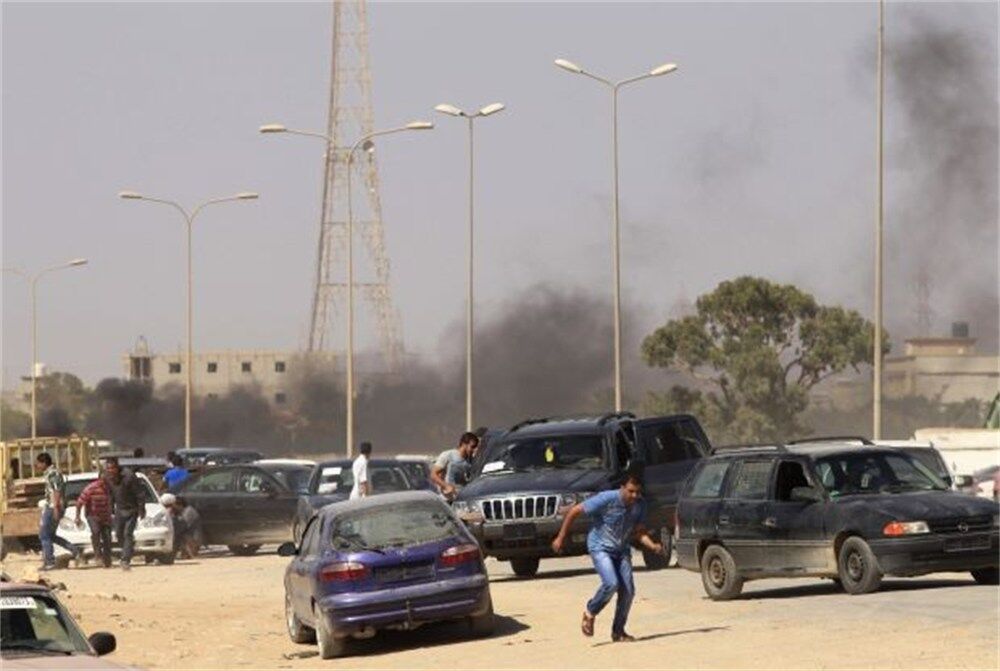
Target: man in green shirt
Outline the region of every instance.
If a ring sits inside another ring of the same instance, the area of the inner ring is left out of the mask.
[[[43,477],[45,481],[45,503],[40,520],[39,535],[42,548],[43,560],[43,565],[41,570],[46,571],[56,568],[54,556],[54,545],[58,545],[69,551],[75,559],[79,557],[80,551],[73,544],[57,535],[58,524],[66,508],[66,489],[65,480],[48,453],[42,452],[36,458],[36,467],[43,470]]]

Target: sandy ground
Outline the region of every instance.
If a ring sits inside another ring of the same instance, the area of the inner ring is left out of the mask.
[[[545,561],[538,579],[517,580],[505,564],[489,561],[498,627],[492,639],[468,640],[464,627],[451,624],[429,626],[410,632],[389,632],[356,644],[351,657],[324,662],[314,647],[290,643],[284,628],[282,576],[287,560],[270,553],[242,559],[219,553],[169,566],[135,566],[131,572],[87,567],[54,571],[46,577],[67,587],[58,593],[87,633],[108,630],[118,636],[118,651],[107,658],[119,663],[155,669],[444,668],[771,668],[1000,669],[998,599],[1000,588],[975,585],[966,574],[942,574],[919,579],[887,581],[881,592],[856,598],[841,593],[828,581],[805,579],[749,582],[742,600],[714,604],[704,596],[699,575],[678,569],[636,573],[638,595],[628,627],[640,640],[632,644],[609,643],[610,612],[598,619],[597,636],[585,640],[578,628],[583,603],[597,584],[586,558]],[[33,574],[38,556],[9,555],[3,569],[15,577]]]

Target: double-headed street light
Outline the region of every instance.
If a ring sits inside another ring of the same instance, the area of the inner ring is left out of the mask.
[[[347,220],[347,270],[346,286],[347,290],[346,379],[346,440],[345,453],[349,459],[353,454],[354,430],[354,287],[353,235],[354,231],[352,204],[352,165],[354,155],[358,148],[363,146],[369,151],[373,150],[372,140],[376,137],[407,131],[434,129],[433,123],[424,121],[414,121],[402,126],[368,133],[360,137],[348,150],[346,164]],[[323,133],[290,129],[280,124],[269,124],[259,127],[259,133],[285,133],[319,138],[327,141],[328,151],[335,151],[335,139]]]
[[[77,258],[65,263],[45,268],[32,275],[18,268],[2,268],[5,271],[14,273],[29,281],[30,287],[31,317],[31,365],[30,369],[31,381],[31,438],[37,438],[37,408],[36,399],[37,377],[37,282],[43,276],[54,271],[86,265],[89,260],[82,258]]]
[[[492,115],[506,108],[502,103],[492,103],[470,114],[451,104],[440,104],[435,107],[436,111],[452,116],[465,118],[468,122],[468,194],[467,281],[466,349],[466,430],[471,431],[473,427],[473,315],[474,305],[473,301],[474,243],[474,123],[475,119]]]
[[[185,447],[191,448],[191,416],[193,360],[192,348],[193,296],[192,246],[192,230],[194,221],[201,210],[208,206],[220,203],[245,200],[257,200],[258,194],[254,192],[242,192],[231,196],[211,199],[201,203],[190,212],[175,201],[145,196],[133,191],[121,191],[118,197],[128,200],[140,200],[168,205],[179,211],[184,218],[186,226],[187,288],[186,305],[186,349],[185,408]]]
[[[585,76],[601,83],[608,87],[611,93],[612,119],[612,221],[613,267],[614,345],[614,377],[615,411],[622,411],[621,319],[620,296],[620,258],[619,189],[618,124],[617,118],[618,102],[618,90],[624,86],[641,80],[664,75],[674,72],[678,66],[672,62],[658,66],[643,74],[615,82],[589,72],[573,62],[561,58],[555,60],[555,65],[569,72]]]

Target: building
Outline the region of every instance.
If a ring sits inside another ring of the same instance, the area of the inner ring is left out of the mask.
[[[969,337],[967,326],[963,323],[955,323],[951,337],[925,337],[906,339],[903,356],[887,357],[884,362],[885,378],[885,393],[887,397],[921,396],[948,402],[958,402],[973,398],[985,401],[993,398],[1000,388],[1000,356],[981,354],[975,348],[976,339]]]
[[[297,374],[315,366],[334,367],[340,357],[332,352],[307,353],[279,350],[221,350],[221,351],[193,353],[192,391],[194,395],[211,398],[224,396],[236,388],[245,387],[255,388],[274,405],[281,406],[289,402],[293,380]],[[128,379],[146,381],[158,388],[171,384],[183,386],[186,381],[186,357],[183,351],[167,354],[152,353],[145,341],[141,337],[135,349],[123,356],[124,373]]]

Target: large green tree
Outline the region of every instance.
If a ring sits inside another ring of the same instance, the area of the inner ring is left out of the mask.
[[[797,418],[807,408],[810,389],[828,377],[849,368],[856,370],[872,360],[874,327],[853,310],[819,304],[813,296],[792,285],[777,284],[762,278],[745,276],[720,283],[715,290],[696,299],[696,314],[667,322],[644,339],[642,346],[643,359],[651,366],[683,370],[702,382],[706,392],[676,387],[665,394],[654,394],[647,401],[652,410],[688,410],[699,414],[716,440],[783,440],[803,432]],[[883,351],[888,351],[888,340],[883,333]]]

